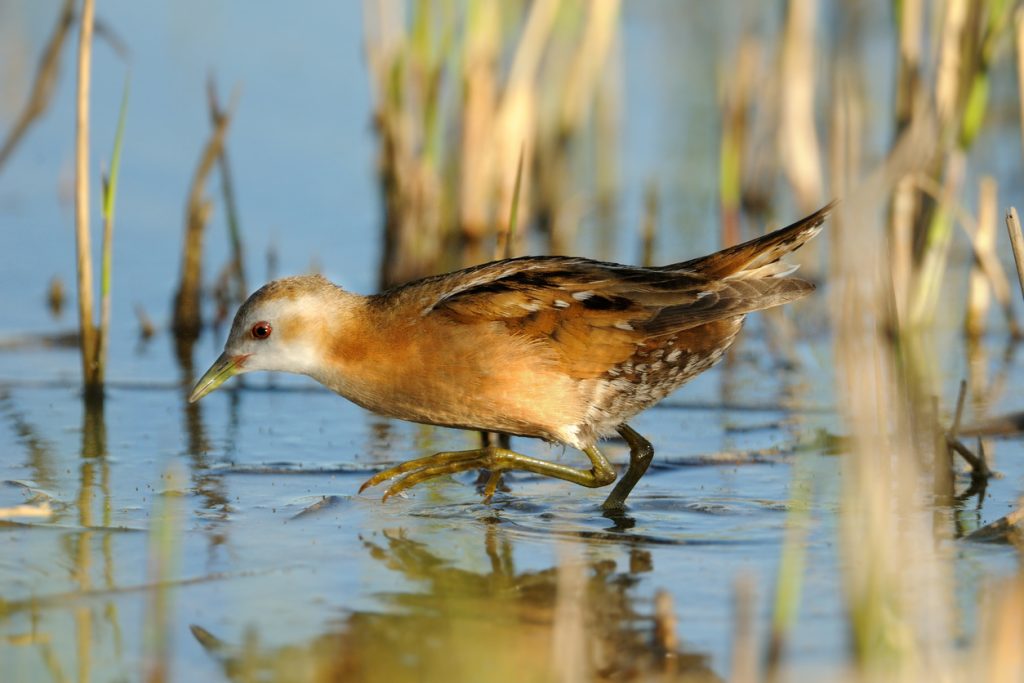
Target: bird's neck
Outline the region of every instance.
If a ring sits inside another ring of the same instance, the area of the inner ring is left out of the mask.
[[[396,317],[388,310],[375,305],[372,298],[339,290],[330,299],[322,302],[309,314],[315,319],[305,328],[317,336],[319,362],[309,375],[330,389],[361,405],[374,402],[367,394],[381,387],[381,374],[397,360],[389,352],[402,338],[402,332],[396,328]]]

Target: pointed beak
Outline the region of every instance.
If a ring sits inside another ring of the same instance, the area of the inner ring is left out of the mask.
[[[229,356],[226,352],[221,354],[218,358],[202,377],[197,381],[189,398],[189,403],[194,403],[217,388],[231,377],[241,372],[245,361],[250,356],[246,355]]]

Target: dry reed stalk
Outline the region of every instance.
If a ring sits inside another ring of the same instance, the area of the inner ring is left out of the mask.
[[[434,6],[427,3],[418,5],[412,36],[406,33],[404,3],[396,1],[364,2],[367,61],[370,67],[375,100],[374,122],[379,136],[378,173],[384,204],[384,245],[380,276],[381,288],[435,272],[443,254],[444,239],[449,223],[445,218],[439,147],[437,141],[441,94],[442,57],[433,53]]]
[[[558,112],[555,117],[538,118],[538,212],[546,216],[549,230],[549,250],[553,253],[564,253],[571,250],[575,240],[580,210],[578,203],[566,201],[572,176],[570,157],[588,121],[602,84],[605,80],[613,48],[617,43],[617,29],[621,6],[620,0],[609,0],[595,3],[562,3],[578,14],[586,10],[579,41],[572,45],[563,36],[564,30],[554,36],[553,53],[558,57],[568,52],[563,88],[556,90]],[[598,196],[598,211],[608,208],[610,202],[607,196]],[[598,151],[612,146],[606,139],[596,138]],[[598,167],[595,172],[600,183],[602,173],[607,174],[607,168]],[[595,150],[596,161],[601,162],[606,157]],[[538,84],[550,84],[549,78],[539,79]]]
[[[848,197],[862,169],[862,148],[864,137],[864,95],[852,71],[852,64],[841,61],[835,65],[834,76],[836,86],[833,90],[829,147],[829,167],[832,193],[837,197]],[[830,262],[837,262],[841,256],[838,252],[840,239],[837,234],[847,228],[841,221],[842,215],[832,217],[829,233]]]
[[[524,168],[532,169],[537,139],[539,102],[537,85],[543,55],[550,39],[561,0],[538,0],[531,5],[521,37],[513,56],[511,69],[497,108],[493,141],[489,152],[494,154],[492,168],[495,174],[498,231],[514,232],[521,237],[524,233],[522,222],[533,210],[532,174],[527,174],[520,187],[519,202],[520,226],[503,226],[502,222],[510,215],[515,189],[515,160],[522,154]]]
[[[798,460],[793,466],[790,498],[780,562],[775,587],[770,633],[765,660],[766,680],[778,680],[784,651],[799,609],[803,580],[807,530],[810,522],[810,505],[813,495],[813,479]]]
[[[996,55],[996,46],[1009,23],[1011,4],[1000,0],[951,0],[946,3],[939,43],[939,55],[935,81],[935,105],[940,127],[939,139],[942,148],[949,151],[943,163],[932,170],[932,177],[941,180],[944,189],[942,204],[947,205],[960,191],[964,163],[963,156],[973,143],[985,121],[990,83],[989,73]],[[952,229],[951,221],[942,209],[928,206],[919,216],[918,229],[915,242],[918,270],[916,274],[911,319],[915,325],[931,322],[939,299],[939,288],[946,266],[947,252]]]
[[[916,327],[931,323],[941,292],[941,287],[947,264],[952,237],[952,220],[944,207],[953,205],[962,185],[966,167],[966,157],[962,149],[954,148],[946,159],[941,193],[938,204],[930,214],[924,227],[918,229],[921,252],[911,291],[911,300],[908,308],[910,324]]]
[[[846,201],[840,208],[845,224],[861,226],[855,235],[845,231],[839,234],[841,261],[832,265],[836,276],[834,300],[838,392],[842,413],[851,437],[851,451],[843,463],[840,535],[844,566],[844,586],[851,627],[854,660],[863,675],[891,680],[923,680],[948,669],[948,645],[951,641],[948,580],[931,520],[930,492],[924,484],[927,460],[916,456],[919,448],[928,446],[914,441],[910,428],[913,418],[893,348],[882,324],[885,308],[878,305],[886,299],[885,248],[879,231],[870,229],[878,200],[870,201]]]
[[[733,633],[731,663],[731,680],[735,683],[754,683],[759,680],[757,646],[755,631],[756,608],[755,597],[756,582],[750,575],[744,574],[737,578],[734,585]]]
[[[641,229],[641,264],[646,267],[654,266],[654,255],[658,224],[659,204],[658,185],[652,181],[647,184],[644,201],[644,217]]]
[[[979,618],[980,626],[973,649],[969,668],[965,668],[963,680],[975,680],[990,683],[1014,683],[1024,680],[1024,648],[1020,647],[1024,639],[1024,573],[1017,576],[985,586]]]
[[[782,89],[778,149],[781,165],[796,195],[798,203],[804,212],[809,212],[821,203],[823,175],[820,146],[816,131],[814,93],[815,44],[816,0],[788,0],[784,30],[780,68]]]
[[[235,303],[241,303],[248,294],[247,278],[245,274],[244,253],[234,189],[234,184],[226,146],[222,144],[218,158],[218,166],[221,174],[222,188],[232,256],[230,270],[235,286]],[[227,112],[220,104],[214,83],[211,78],[207,84],[208,106],[212,125],[216,127],[219,121],[227,116]],[[237,93],[231,97],[233,102],[237,101]]]
[[[462,81],[464,86],[460,169],[459,178],[459,224],[470,250],[489,233],[491,223],[493,156],[486,151],[490,147],[498,95],[497,73],[500,45],[500,20],[498,3],[484,2],[470,4],[463,58]]]
[[[55,88],[63,51],[75,17],[74,0],[64,0],[57,18],[54,28],[43,52],[36,70],[28,100],[0,147],[0,170],[8,159],[34,121],[41,117],[49,107]]]
[[[963,413],[965,406],[965,402],[967,390],[967,383],[962,380],[960,384],[953,421],[949,431],[950,436],[954,438],[958,436],[960,428],[962,424]]]
[[[170,467],[163,475],[165,492],[156,499],[150,517],[150,529],[148,543],[148,575],[152,588],[145,612],[143,628],[144,641],[143,645],[142,678],[147,683],[162,683],[170,678],[173,628],[173,592],[180,562],[182,506],[178,499],[186,478],[177,467]]]
[[[550,659],[556,680],[567,683],[580,683],[591,680],[591,654],[587,646],[588,637],[585,616],[587,582],[582,563],[577,559],[569,559],[567,552],[562,552],[563,556],[557,570],[557,589],[554,607]]]
[[[964,325],[967,335],[979,336],[985,332],[991,296],[991,290],[981,262],[982,258],[999,261],[995,253],[995,244],[997,216],[997,183],[991,176],[984,176],[980,183],[977,228],[972,237],[976,257],[972,265],[968,285],[968,299]]]
[[[597,256],[605,260],[613,259],[614,248],[612,244],[616,232],[619,228],[619,220],[616,212],[620,183],[620,171],[622,167],[619,145],[607,142],[617,140],[622,119],[622,42],[617,34],[609,52],[603,77],[598,84],[594,99],[594,117],[590,139],[594,156],[597,226]]]
[[[66,296],[65,287],[60,277],[55,275],[51,279],[47,288],[47,294],[46,296],[48,309],[54,318],[59,318],[62,314]]]
[[[976,454],[968,448],[962,442],[957,439],[949,439],[949,445],[951,450],[961,456],[968,464],[972,470],[972,479],[976,478],[986,480],[993,477],[982,454]]]
[[[597,3],[539,0],[522,8],[495,3],[464,4],[464,19],[445,4],[418,3],[408,31],[402,1],[386,0],[364,5],[367,59],[371,71],[379,149],[379,179],[384,205],[384,247],[380,275],[381,287],[432,273],[461,259],[463,264],[476,263],[494,253],[482,243],[493,233],[500,240],[510,234],[523,241],[527,224],[551,225],[555,236],[577,205],[566,201],[567,150],[572,139],[578,135],[604,75],[607,57],[616,43],[619,0]],[[517,160],[522,155],[523,173],[519,181],[517,225],[507,225],[515,192]],[[454,44],[460,46],[458,78],[451,78],[445,49]],[[448,143],[454,130],[458,143]]]
[[[976,237],[980,230],[979,222],[974,219],[960,203],[953,202],[936,182],[924,174],[916,174],[905,178],[918,190],[936,203],[941,210],[957,221],[968,238],[978,272],[983,275],[986,283],[1001,309],[1012,337],[1017,338],[1020,332],[1010,295],[1009,281],[994,248],[979,248]]]
[[[499,225],[496,237],[494,260],[511,258],[514,254],[513,245],[516,236],[514,231],[518,223],[518,215],[522,176],[523,172],[523,159],[524,151],[521,149],[516,171],[516,177],[509,218],[506,223]]]
[[[981,485],[993,476],[988,466],[983,450],[979,446],[979,451],[976,455],[959,440],[960,431],[967,392],[967,382],[963,379],[960,384],[954,417],[951,427],[945,435],[946,446],[950,453],[948,462],[952,470],[952,453],[959,454],[971,468],[972,481]]]
[[[897,330],[908,324],[914,268],[914,222],[921,209],[911,178],[903,178],[896,185],[890,210],[890,252],[889,261],[893,290],[894,318],[888,322],[890,329]],[[899,35],[899,62],[896,92],[896,131],[898,135],[908,128],[920,113],[922,99],[921,72],[923,26],[923,0],[907,0],[899,5],[898,21]]]
[[[899,65],[896,92],[896,117],[897,133],[902,132],[911,122],[915,115],[915,110],[920,100],[919,96],[920,89],[923,25],[923,0],[904,0],[898,5],[899,45]]]
[[[936,76],[935,95],[937,113],[941,129],[949,134],[957,128],[956,121],[959,114],[959,103],[962,93],[963,69],[961,63],[964,56],[961,51],[968,24],[968,0],[948,0],[945,5],[942,30],[940,37],[939,60]]]
[[[726,247],[740,242],[740,209],[743,191],[744,158],[749,126],[749,110],[754,97],[755,85],[760,59],[761,46],[754,37],[745,34],[741,39],[735,59],[735,65],[724,79],[722,110],[722,130],[720,143],[719,184],[722,235],[721,246]]]
[[[992,543],[1011,544],[1020,549],[1024,549],[1024,498],[1020,498],[1017,507],[1006,515],[975,530],[967,536],[967,540],[985,543]]]
[[[226,112],[216,112],[210,137],[203,149],[191,183],[186,206],[186,227],[183,246],[180,278],[173,305],[173,328],[176,335],[183,339],[195,339],[201,328],[201,273],[204,232],[212,207],[204,192],[206,181],[223,148],[232,117],[234,101]]]
[[[22,504],[9,507],[0,507],[0,520],[9,520],[15,518],[48,518],[53,515],[53,511],[48,501],[45,501],[39,504]]]
[[[664,676],[670,680],[675,676],[679,663],[677,654],[679,650],[678,625],[672,595],[667,591],[659,588],[654,597],[654,631],[653,638],[655,651],[662,664],[661,669]]]
[[[1007,214],[1007,230],[1010,234],[1010,245],[1014,253],[1014,262],[1017,266],[1017,279],[1021,287],[1021,295],[1024,296],[1024,232],[1021,231],[1021,222],[1017,215],[1017,207],[1011,207]]]
[[[1024,8],[1019,8],[1015,15],[1015,39],[1017,62],[1018,95],[1020,102],[1019,108],[1020,122],[1020,130],[1024,132]],[[1024,146],[1024,134],[1022,134],[1022,146]]]
[[[894,191],[891,213],[890,244],[890,255],[889,259],[893,290],[896,319],[890,322],[893,329],[899,329],[909,323],[913,276],[913,256],[914,218],[920,209],[918,197],[912,177],[906,176],[899,181]]]
[[[565,135],[581,128],[587,116],[617,34],[617,26],[621,8],[621,0],[604,0],[587,4],[588,14],[581,43],[572,58],[568,78],[561,102],[559,128]]]
[[[75,221],[79,324],[83,375],[85,394],[90,400],[102,396],[102,384],[98,374],[97,354],[98,342],[93,310],[93,276],[89,217],[89,137],[90,131],[89,108],[93,27],[95,7],[94,0],[84,0],[80,25],[78,61],[78,80],[76,102]]]
[[[1012,206],[1007,213],[1005,219],[1010,239],[1020,286],[1022,294],[1024,296],[1024,237],[1016,208]]]
[[[980,625],[969,657],[965,667],[965,674],[974,680],[981,680],[996,683],[1008,683],[1024,680],[1024,650],[1020,647],[1024,639],[1024,565],[1020,565],[1016,575],[999,581],[990,582],[984,587],[978,619]],[[992,543],[1008,543],[1014,545],[1019,551],[1024,549],[1024,497],[1011,513],[977,530],[968,536],[970,540]]]
[[[984,0],[971,3],[968,18],[970,29],[965,36],[962,46],[963,60],[965,64],[963,90],[957,142],[961,147],[968,148],[977,136],[985,121],[991,84],[990,72],[997,57],[997,46],[1011,26],[1014,3],[1004,0]]]

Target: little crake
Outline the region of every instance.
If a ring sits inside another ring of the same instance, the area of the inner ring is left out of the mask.
[[[303,373],[350,400],[378,414],[423,423],[533,437],[566,444],[585,452],[591,466],[587,470],[549,462],[497,447],[442,453],[413,460],[373,476],[362,489],[396,478],[384,498],[434,477],[479,468],[493,472],[484,494],[490,498],[502,470],[523,470],[592,487],[609,486],[616,478],[615,470],[597,448],[598,440],[618,432],[631,450],[628,468],[604,503],[605,510],[620,509],[654,456],[651,444],[625,423],[716,363],[735,339],[748,313],[797,300],[815,289],[811,283],[788,276],[795,268],[779,260],[819,232],[832,204],[784,229],[705,257],[661,267],[643,268],[569,257],[527,257],[499,261],[413,282],[370,297],[347,292],[319,276],[292,277],[271,282],[254,293],[237,312],[223,353],[196,385],[189,400],[197,401],[233,375],[259,370]]]

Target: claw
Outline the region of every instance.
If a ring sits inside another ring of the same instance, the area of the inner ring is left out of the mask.
[[[427,480],[445,475],[454,474],[486,466],[488,464],[479,462],[477,457],[465,458],[437,458],[438,462],[431,458],[431,462],[422,463],[415,467],[405,468],[401,466],[394,468],[395,472],[387,479],[400,474],[405,474],[395,482],[385,491],[382,501],[391,497],[407,490]],[[440,453],[436,455],[461,455],[461,453]]]
[[[443,452],[409,461],[378,473],[362,484],[359,490],[360,493],[371,487],[397,477],[401,477],[388,488],[383,495],[383,501],[424,481],[436,477],[490,466],[491,453],[485,450],[481,451],[468,451]]]

